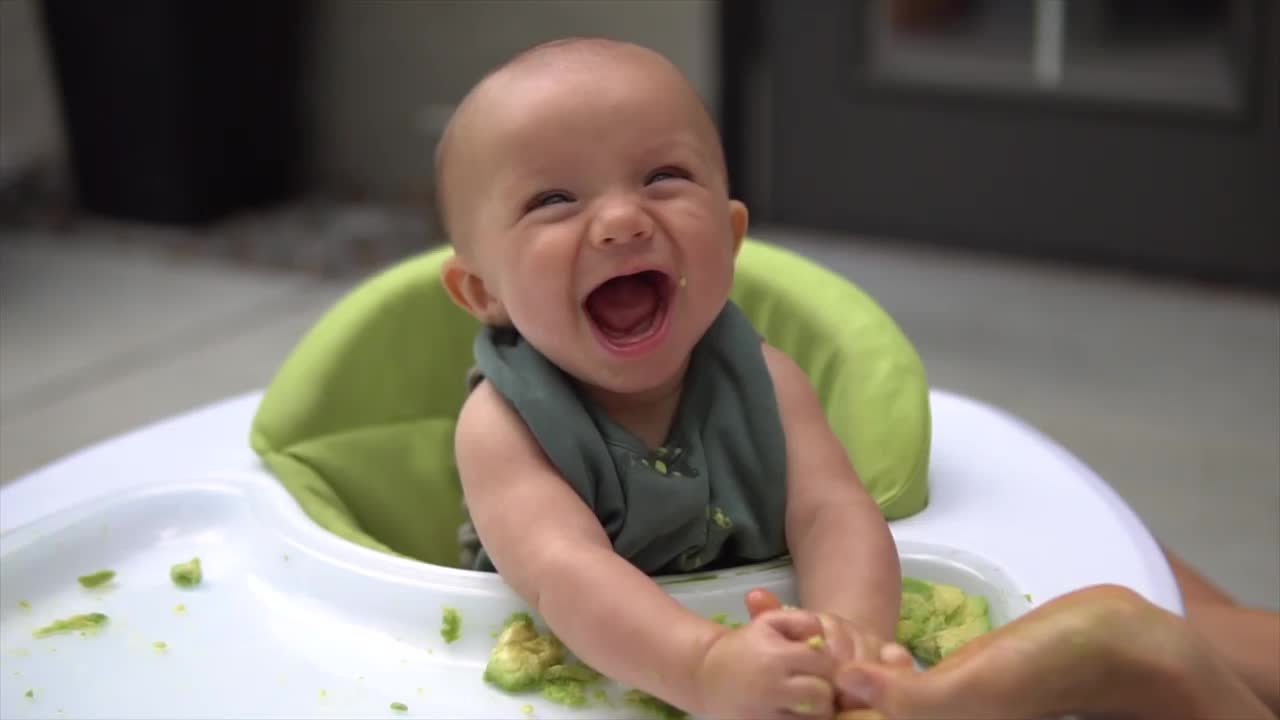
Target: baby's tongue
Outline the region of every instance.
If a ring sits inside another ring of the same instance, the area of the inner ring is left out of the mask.
[[[607,334],[614,336],[624,336],[643,331],[647,323],[656,312],[659,304],[658,290],[650,279],[642,275],[630,275],[609,280],[591,293],[586,302],[586,309],[596,324]]]

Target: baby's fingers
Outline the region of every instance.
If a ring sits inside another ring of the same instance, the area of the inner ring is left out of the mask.
[[[823,630],[823,644],[837,664],[857,659],[855,643],[836,618],[824,613],[819,615]]]
[[[756,622],[763,622],[786,639],[805,643],[814,637],[823,637],[823,624],[815,614],[803,610],[793,609],[783,609],[765,613],[757,618]]]
[[[831,683],[821,677],[810,675],[798,675],[785,679],[781,694],[783,717],[830,718],[835,713],[834,700],[835,691]]]

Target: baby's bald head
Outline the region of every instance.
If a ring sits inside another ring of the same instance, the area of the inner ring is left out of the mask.
[[[670,102],[688,107],[691,129],[713,154],[723,181],[727,186],[727,172],[718,131],[701,99],[679,69],[662,55],[639,45],[605,38],[577,37],[546,42],[520,52],[488,72],[460,102],[435,148],[434,165],[437,213],[444,232],[461,255],[468,253],[468,181],[477,181],[476,162],[486,150],[492,123],[514,112],[510,104],[546,96],[556,86],[570,81],[623,82],[628,75],[646,77],[660,83]],[[566,107],[564,111],[571,114],[573,107]]]

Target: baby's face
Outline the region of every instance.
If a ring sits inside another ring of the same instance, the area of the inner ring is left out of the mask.
[[[675,70],[639,57],[635,62],[608,62],[592,67],[523,68],[486,86],[456,139],[462,148],[449,186],[456,241],[467,248],[468,262],[509,320],[527,340],[560,367],[591,387],[616,394],[655,391],[679,378],[692,348],[725,304],[732,282],[734,258],[746,226],[746,208],[728,198],[722,158],[714,130],[692,90]]]

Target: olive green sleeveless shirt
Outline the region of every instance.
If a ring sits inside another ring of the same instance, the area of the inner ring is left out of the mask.
[[[598,517],[616,552],[650,575],[681,573],[773,559],[787,553],[784,524],[786,457],[784,436],[771,377],[765,363],[761,339],[744,313],[730,300],[693,350],[670,436],[662,448],[651,449],[599,409],[564,371],[558,368],[509,327],[485,327],[476,338],[472,387],[485,377],[527,425],[554,467]],[[459,533],[463,566],[493,572],[493,566],[468,523]]]

